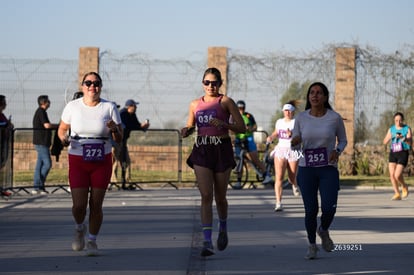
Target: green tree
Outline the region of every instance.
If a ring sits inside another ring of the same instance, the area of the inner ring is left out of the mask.
[[[283,105],[292,100],[296,100],[300,103],[297,107],[296,113],[303,111],[306,103],[306,97],[307,91],[311,83],[310,81],[305,81],[305,82],[301,84],[298,82],[293,82],[289,87],[283,94],[280,101],[280,107],[276,110],[274,115],[272,117],[270,126],[271,132],[273,132],[275,124],[277,120],[278,119],[283,117],[283,113],[281,110],[283,106]]]
[[[394,120],[393,117],[395,112],[390,110],[388,110],[381,114],[380,119],[380,124],[376,127],[374,131],[376,140],[375,141],[379,143],[377,144],[382,144],[382,141],[386,134],[389,128],[394,124]]]
[[[364,142],[368,140],[375,135],[372,134],[370,130],[370,125],[369,125],[367,116],[366,116],[364,111],[362,111],[356,121],[355,130],[355,142]]]

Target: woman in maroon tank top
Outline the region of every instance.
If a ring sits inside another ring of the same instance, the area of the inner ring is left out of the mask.
[[[242,133],[246,131],[244,122],[235,103],[231,98],[219,93],[219,89],[222,84],[221,72],[215,68],[210,68],[205,71],[202,81],[205,95],[190,102],[188,119],[186,126],[181,131],[182,137],[186,137],[192,134],[196,129],[195,142],[191,154],[187,160],[187,164],[194,169],[198,186],[201,196],[201,219],[204,238],[203,247],[201,253],[202,256],[210,256],[214,254],[213,243],[212,245],[213,196],[215,200],[219,220],[219,232],[217,242],[217,248],[221,251],[225,249],[228,243],[227,226],[227,219],[228,205],[226,197],[227,187],[231,171],[235,166],[234,155],[231,140],[229,134],[229,130],[238,133]],[[232,118],[230,123],[230,115]]]

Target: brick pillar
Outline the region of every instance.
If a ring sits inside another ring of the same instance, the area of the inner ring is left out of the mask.
[[[348,144],[344,152],[352,157],[354,154],[354,136],[355,127],[354,123],[355,119],[354,104],[355,100],[356,80],[356,48],[336,48],[336,72],[335,103],[334,101],[335,109],[344,119],[347,136]]]
[[[220,70],[222,76],[223,82],[223,83],[220,89],[220,93],[225,94],[227,93],[227,72],[228,68],[227,57],[227,47],[209,47],[208,50],[208,59],[207,63],[209,68],[214,67]]]
[[[78,77],[79,81],[78,82],[80,91],[81,89],[81,82],[83,78],[84,75],[89,72],[95,72],[99,73],[99,48],[95,47],[81,47],[79,50],[79,58]]]

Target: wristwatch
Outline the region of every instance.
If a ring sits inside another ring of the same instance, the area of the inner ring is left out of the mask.
[[[341,154],[341,150],[338,148],[336,148],[335,151],[339,154]]]

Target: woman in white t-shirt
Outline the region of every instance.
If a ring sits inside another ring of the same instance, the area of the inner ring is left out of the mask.
[[[329,91],[325,84],[319,82],[315,82],[310,85],[306,96],[307,100],[305,110],[296,116],[294,128],[292,134],[291,144],[293,148],[300,147],[303,155],[299,160],[298,167],[297,181],[300,188],[305,211],[305,226],[309,244],[307,253],[305,257],[308,259],[315,259],[317,256],[318,248],[316,244],[316,234],[320,236],[323,249],[328,252],[333,251],[335,246],[329,234],[329,229],[334,219],[337,207],[340,184],[338,166],[338,160],[341,153],[347,144],[347,140],[344,120],[339,113],[335,112],[329,103]],[[318,224],[319,200],[321,212],[320,224]]]
[[[90,72],[85,75],[82,81],[82,87],[83,97],[73,100],[66,105],[63,111],[58,131],[59,137],[63,145],[68,146],[69,174],[69,181],[73,203],[72,212],[76,225],[75,237],[71,247],[74,251],[82,251],[85,246],[85,236],[87,229],[85,223],[87,208],[89,204],[89,233],[86,244],[88,256],[98,255],[96,239],[102,224],[103,216],[102,205],[112,172],[112,147],[111,140],[121,143],[122,135],[121,119],[116,104],[101,98],[102,80],[98,73]],[[70,137],[68,135],[70,129]]]
[[[278,143],[270,154],[274,158],[275,176],[275,188],[274,186],[276,201],[275,211],[282,211],[283,209],[282,203],[283,181],[286,171],[288,172],[288,180],[292,187],[293,192],[296,197],[300,195],[296,180],[296,175],[298,164],[298,156],[297,152],[291,149],[291,137],[294,126],[295,119],[293,118],[298,102],[293,100],[285,104],[282,109],[284,117],[276,121],[274,131],[267,139],[268,144],[278,137]]]

